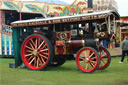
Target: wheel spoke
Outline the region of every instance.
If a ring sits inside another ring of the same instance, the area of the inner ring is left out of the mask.
[[[30,43],[29,43],[32,48],[33,49],[34,49],[33,45]]]
[[[35,47],[37,50],[37,43],[38,43],[36,38],[35,42],[36,42]]]
[[[101,57],[101,50],[99,50],[99,54]]]
[[[88,69],[89,62],[88,64],[87,62],[85,69]]]
[[[44,53],[44,52],[41,54],[48,55],[48,53]]]
[[[30,56],[33,54],[28,54],[26,55],[25,56],[25,57]]]
[[[40,58],[39,59],[39,60],[41,64],[42,66],[43,64]],[[38,57],[39,57],[39,56],[38,55]]]
[[[35,60],[35,56],[29,63],[30,64]]]
[[[102,49],[100,57],[101,56],[105,56],[106,54]]]
[[[100,49],[99,54],[101,57],[102,55],[102,51]]]
[[[80,61],[80,63],[84,63],[84,61]]]
[[[39,67],[39,57],[37,57],[37,67]]]
[[[49,58],[41,54],[39,54],[40,56],[46,59]]]
[[[90,65],[88,65],[89,67],[90,70],[92,68],[89,62],[88,64]]]
[[[25,47],[31,50],[35,50],[34,49],[26,45]]]
[[[100,60],[100,66],[103,66],[102,62]]]
[[[83,60],[86,59],[82,57],[78,58]]]
[[[44,40],[39,46],[38,49],[44,44]]]
[[[44,59],[43,58],[45,57],[40,56],[42,57],[40,57],[43,63],[45,63]]]
[[[87,57],[87,52],[85,50],[85,57]]]
[[[34,46],[35,44],[31,38],[30,42],[31,41]]]
[[[100,60],[105,64],[105,63],[104,59]]]
[[[96,58],[96,57],[92,57],[91,60],[97,59]]]
[[[92,55],[89,56],[90,59],[94,54],[94,52],[90,54]]]
[[[25,51],[28,52],[32,53],[34,51],[28,50]]]
[[[40,52],[47,51],[48,51],[48,48],[41,50],[40,51]]]
[[[101,56],[102,58],[106,58],[107,56],[106,54],[105,56]]]
[[[29,62],[31,60],[33,56],[30,56],[28,60]]]
[[[82,66],[83,67],[85,67],[87,63],[88,62],[83,61]]]
[[[45,45],[41,48],[44,49],[46,45],[47,44],[43,44]]]
[[[41,39],[39,37],[38,39],[38,43],[37,47],[39,47]]]
[[[96,65],[92,62],[89,63],[94,67]]]
[[[84,61],[80,61],[80,63],[82,63],[86,64],[87,62],[83,60]]]
[[[34,61],[34,65],[35,67],[37,63],[36,60],[36,56],[33,57],[35,57]]]
[[[91,61],[93,60],[89,61],[93,63],[96,64],[96,61]]]
[[[85,53],[87,53],[87,57],[90,55],[91,51],[90,50],[86,50],[88,51]]]

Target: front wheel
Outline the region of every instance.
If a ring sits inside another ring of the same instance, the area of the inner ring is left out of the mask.
[[[100,47],[99,49],[100,61],[100,65],[98,69],[103,70],[108,67],[111,61],[111,56],[107,49],[103,47]]]
[[[98,69],[100,61],[100,58],[98,52],[94,49],[90,47],[87,47],[80,49],[77,54],[76,59],[77,66],[80,67],[78,68],[84,72],[88,73],[93,72]]]
[[[36,34],[32,34],[34,35],[31,35],[25,39],[22,45],[21,52],[21,56],[24,63],[29,69],[36,70],[42,70],[47,67],[50,62],[51,62],[53,53],[53,49],[51,44],[49,40],[45,37],[41,35]]]

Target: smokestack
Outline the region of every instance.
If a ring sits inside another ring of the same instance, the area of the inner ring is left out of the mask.
[[[93,8],[93,0],[88,0],[88,8]]]

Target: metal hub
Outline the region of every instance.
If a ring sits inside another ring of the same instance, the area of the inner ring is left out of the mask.
[[[37,49],[35,49],[32,54],[36,56],[37,56],[38,52]]]
[[[88,57],[84,60],[87,62],[89,62],[89,58]]]
[[[89,60],[89,58],[86,58],[87,63]]]

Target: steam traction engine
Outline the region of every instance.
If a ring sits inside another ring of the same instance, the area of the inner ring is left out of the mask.
[[[40,19],[27,20],[21,21],[17,21],[12,23],[13,29],[13,37],[14,41],[15,57],[16,66],[19,66],[22,62],[23,61],[26,66],[30,69],[35,70],[42,70],[49,66],[59,66],[65,63],[67,57],[73,56],[75,54],[76,61],[78,68],[84,72],[93,72],[97,69],[104,69],[108,67],[110,63],[111,59],[111,57],[109,53],[106,48],[102,47],[103,46],[99,44],[105,39],[109,38],[110,31],[112,27],[111,26],[111,22],[113,22],[113,24],[116,19],[119,19],[118,13],[115,11],[105,11],[103,12],[98,12],[94,13],[86,14],[71,16],[66,16],[54,18]],[[21,53],[21,58],[16,56],[20,56]],[[19,47],[20,48],[22,49],[20,51]]]

